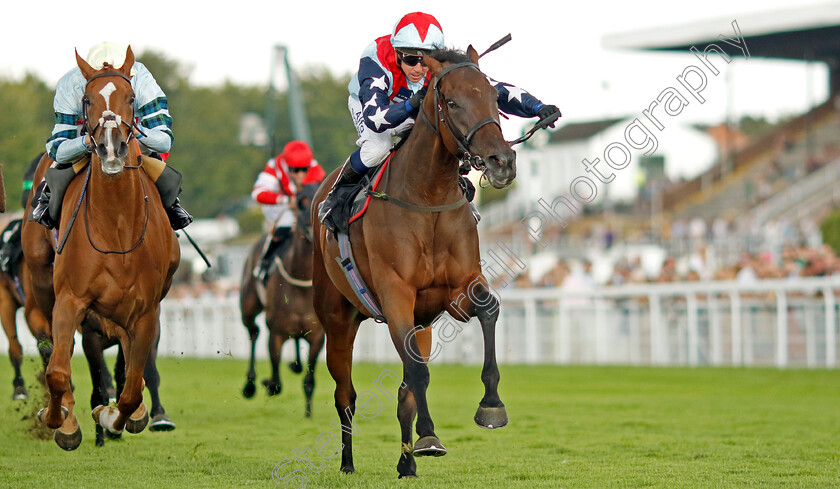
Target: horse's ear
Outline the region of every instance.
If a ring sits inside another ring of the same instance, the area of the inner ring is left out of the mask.
[[[423,56],[424,64],[428,67],[434,78],[440,74],[443,68],[441,63],[435,59],[429,56]]]
[[[126,52],[125,61],[122,66],[119,70],[124,76],[131,78],[131,72],[135,59],[133,52],[129,45]]]
[[[470,44],[467,49],[466,55],[467,53],[467,55],[474,64],[478,65],[479,57],[478,53],[477,52],[471,44]]]
[[[85,79],[89,79],[93,74],[95,70],[80,56],[77,50],[75,50],[75,53],[77,64],[81,71]]]

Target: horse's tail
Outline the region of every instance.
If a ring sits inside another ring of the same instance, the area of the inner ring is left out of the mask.
[[[289,367],[293,372],[297,374],[301,373],[303,369],[301,360],[300,349],[300,338],[294,338],[295,344],[296,361],[289,363]]]

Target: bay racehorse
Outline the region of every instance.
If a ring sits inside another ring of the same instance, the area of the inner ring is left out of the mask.
[[[0,320],[9,343],[9,356],[14,370],[13,389],[12,399],[28,399],[28,392],[21,371],[23,352],[17,333],[17,311],[24,306],[25,289],[29,287],[30,279],[29,272],[24,263],[23,257],[21,254],[18,259],[10,263],[10,273],[0,271]],[[39,318],[32,318],[24,315],[32,335],[36,339],[45,369],[48,363],[51,352],[50,342],[51,336],[49,325],[46,321],[39,321]]]
[[[296,224],[293,231],[291,248],[281,257],[275,256],[275,263],[269,270],[269,277],[264,287],[253,275],[252,271],[260,259],[265,241],[270,235],[264,237],[256,243],[246,261],[240,291],[240,303],[242,320],[248,330],[251,343],[251,355],[246,384],[243,388],[243,395],[247,398],[253,397],[255,390],[255,346],[259,331],[255,319],[264,308],[266,325],[269,331],[268,347],[272,368],[272,377],[263,381],[269,396],[279,394],[282,389],[279,370],[282,346],[287,339],[295,338],[298,360],[290,365],[296,371],[295,365],[300,365],[299,340],[304,339],[309,345],[307,372],[302,383],[306,399],[305,416],[311,417],[311,403],[315,380],[314,373],[317,360],[325,342],[325,334],[313,310],[312,268],[313,238],[310,216],[312,198],[318,185],[306,185],[297,196]]]
[[[482,169],[489,182],[498,189],[509,185],[515,177],[515,153],[501,133],[496,90],[478,68],[478,55],[471,45],[466,54],[441,50],[423,58],[433,77],[414,127],[404,144],[390,158],[385,188],[377,190],[375,197],[387,196],[388,200],[373,198],[361,223],[350,227],[350,241],[359,273],[378,303],[403,364],[403,384],[399,391],[397,415],[402,432],[402,451],[397,467],[399,476],[416,477],[415,455],[444,455],[446,451],[436,434],[425,396],[430,377],[426,362],[431,348],[431,323],[445,311],[462,322],[477,316],[484,336],[484,362],[481,377],[486,390],[473,420],[485,429],[506,426],[508,417],[497,390],[499,374],[495,356],[495,325],[498,315],[498,303],[481,271],[477,225],[466,202],[453,207],[463,197],[459,182],[459,162],[468,161]],[[336,383],[335,402],[342,428],[341,472],[353,472],[352,431],[356,394],[351,377],[353,343],[361,320],[374,315],[356,296],[336,259],[340,252],[337,239],[315,217],[312,224],[316,239],[313,276],[315,309],[327,335],[327,366]],[[338,172],[332,172],[316,194],[315,205],[324,200]],[[416,415],[418,440],[412,445],[412,427]]]
[[[59,446],[68,450],[76,449],[81,441],[81,431],[73,410],[75,401],[70,386],[70,360],[73,350],[73,334],[84,323],[108,338],[117,338],[122,348],[125,362],[125,383],[115,408],[102,406],[93,410],[94,421],[113,434],[143,431],[149,419],[148,411],[142,402],[143,372],[155,339],[160,302],[168,290],[180,259],[180,252],[175,234],[170,227],[156,187],[144,170],[139,146],[134,136],[134,95],[129,76],[135,56],[128,47],[124,65],[117,69],[107,64],[96,71],[76,53],[77,63],[86,80],[84,100],[84,130],[91,134],[94,145],[85,175],[72,180],[66,192],[58,230],[61,236],[56,254],[56,239],[46,229],[27,219],[22,235],[25,258],[32,274],[37,306],[52,324],[53,350],[46,374],[50,395],[49,405],[38,415],[48,427],[55,429],[54,437]],[[38,182],[46,170],[43,160],[35,177]],[[54,270],[49,260],[54,253]]]

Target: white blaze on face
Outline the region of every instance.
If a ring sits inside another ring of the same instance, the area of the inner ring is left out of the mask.
[[[110,109],[110,100],[111,96],[116,90],[115,86],[112,82],[108,82],[99,92],[106,104],[106,109],[102,114],[99,120],[99,123],[105,132],[105,147],[107,154],[102,160],[103,171],[107,173],[117,173],[122,170],[123,162],[116,157],[116,149],[113,144],[114,138],[112,132],[115,129],[119,130],[121,123],[121,115],[113,113]]]
[[[111,95],[116,89],[115,85],[111,82],[110,82],[102,88],[99,93],[104,98],[106,105],[106,109],[110,110],[110,99]]]

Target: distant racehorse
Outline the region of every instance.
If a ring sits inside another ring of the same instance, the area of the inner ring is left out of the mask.
[[[110,338],[117,338],[122,348],[125,366],[125,381],[116,408],[101,406],[93,410],[94,421],[113,434],[119,434],[125,429],[133,433],[143,431],[150,415],[142,402],[143,372],[156,338],[160,302],[168,290],[180,260],[180,250],[154,184],[143,168],[141,154],[133,133],[134,95],[129,76],[135,58],[128,47],[125,62],[118,70],[107,64],[100,70],[95,70],[77,54],[77,63],[87,81],[84,99],[85,113],[84,128],[93,137],[95,149],[83,173],[72,181],[65,194],[58,233],[59,241],[45,228],[27,219],[23,232],[23,245],[27,263],[32,274],[36,305],[52,324],[53,350],[46,374],[51,403],[39,415],[48,427],[55,429],[54,437],[59,446],[68,450],[76,449],[81,441],[81,432],[73,411],[75,401],[70,388],[70,360],[73,350],[73,333],[84,325]],[[43,177],[47,166],[43,160],[36,175],[36,181]],[[53,272],[50,259],[55,259]],[[56,246],[62,251],[55,255]]]
[[[387,185],[377,189],[362,221],[351,226],[349,236],[358,271],[379,305],[403,365],[404,383],[399,392],[398,416],[402,435],[402,452],[397,467],[400,477],[416,475],[415,455],[443,455],[447,452],[436,435],[425,395],[430,376],[426,363],[431,349],[431,324],[443,311],[462,321],[478,316],[483,333],[485,358],[481,378],[486,389],[474,419],[483,428],[500,428],[509,422],[497,389],[499,374],[495,356],[494,334],[499,305],[481,271],[476,223],[459,186],[459,161],[468,162],[482,170],[492,186],[503,189],[515,178],[515,154],[502,135],[498,116],[497,92],[477,66],[478,55],[471,45],[466,55],[455,52],[436,52],[423,58],[433,77],[415,124],[405,143],[392,155],[383,180]],[[353,344],[361,320],[376,315],[362,303],[343,273],[338,240],[315,218],[312,225],[316,239],[313,276],[315,309],[327,334],[327,366],[336,383],[335,402],[342,428],[341,471],[353,472],[352,431],[356,394],[351,377]],[[338,172],[332,172],[314,197],[315,205],[324,200]],[[418,440],[412,445],[412,427],[416,415]]]
[[[258,288],[263,287],[251,272],[261,256],[266,236],[255,244],[245,264],[240,291],[240,301],[242,320],[249,332],[251,343],[251,354],[247,381],[242,394],[248,398],[254,397],[255,389],[255,346],[259,331],[254,318],[264,309],[266,313],[266,324],[269,330],[268,346],[272,367],[272,377],[263,381],[269,395],[280,394],[282,387],[279,372],[280,356],[283,343],[290,338],[295,338],[298,360],[291,366],[300,365],[298,341],[304,338],[309,344],[309,353],[307,373],[303,382],[306,399],[306,417],[311,416],[311,401],[314,388],[314,371],[318,356],[324,345],[325,335],[312,307],[312,270],[313,238],[310,220],[310,207],[317,185],[307,185],[297,196],[298,209],[291,247],[282,257],[275,257],[275,263],[272,267],[261,298]]]

